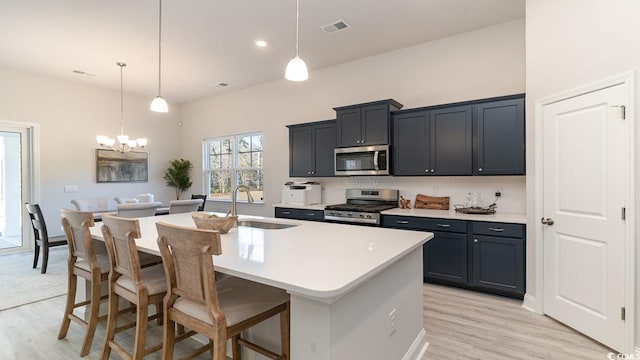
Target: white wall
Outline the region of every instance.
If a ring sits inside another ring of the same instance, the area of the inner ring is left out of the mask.
[[[637,71],[640,64],[640,46],[638,45],[640,2],[633,0],[596,1],[566,0],[528,0],[526,10],[526,41],[527,145],[527,212],[528,216],[527,251],[527,293],[535,297],[534,285],[536,280],[535,257],[535,241],[541,230],[541,226],[535,216],[535,199],[542,195],[535,192],[534,184],[537,177],[542,175],[535,173],[535,141],[534,136],[535,120],[535,102],[543,97],[567,90],[631,70]],[[640,99],[640,89],[636,78],[635,101],[636,112]],[[636,288],[636,309],[640,308],[640,298]],[[636,346],[640,345],[640,331],[636,331]],[[640,259],[640,246],[636,245],[636,259]],[[635,153],[636,161],[640,162],[640,155],[636,146]],[[639,167],[636,163],[636,179],[640,179]],[[636,312],[636,329],[640,323],[640,317]],[[640,193],[636,184],[636,205]],[[636,212],[635,219],[638,225],[640,218]],[[640,276],[640,272],[636,271],[636,283]],[[636,145],[640,140],[640,136],[636,134]],[[640,265],[640,261],[636,260],[636,266]]]
[[[189,103],[182,106],[181,115],[183,122],[182,153],[201,168],[202,138],[258,131],[263,131],[265,147],[265,205],[239,205],[239,212],[273,216],[273,205],[281,202],[281,187],[288,179],[288,134],[287,125],[335,118],[334,107],[392,98],[410,108],[519,93],[524,92],[524,20],[518,20],[448,38],[398,50],[312,72],[308,81],[297,83],[281,80]],[[485,179],[475,178],[394,178],[370,178],[369,186],[390,186],[401,189],[409,198],[418,193],[431,194],[435,186],[442,196],[451,195],[453,202],[463,201],[463,195],[472,190],[486,192],[489,199],[495,187],[504,187],[504,196],[499,203],[502,211],[524,212],[524,177],[514,178],[493,177]],[[351,185],[346,179],[320,179],[325,185],[325,203],[343,202],[345,188]],[[193,189],[202,188],[202,176],[195,178]],[[227,203],[216,207],[209,204],[208,209],[227,209]]]
[[[33,199],[40,202],[51,235],[61,235],[60,222],[60,208],[71,207],[70,200],[76,198],[106,197],[112,199],[117,195],[127,196],[150,192],[156,195],[157,200],[167,202],[172,199],[173,190],[165,186],[161,175],[171,160],[180,152],[176,134],[178,113],[176,106],[172,112],[167,114],[152,113],[148,109],[151,98],[147,98],[125,94],[125,133],[131,136],[145,136],[150,140],[146,150],[149,154],[149,182],[139,183],[96,184],[95,163],[96,135],[102,134],[114,137],[119,133],[120,107],[120,92],[102,89],[79,83],[66,82],[0,68],[0,121],[23,122],[37,124],[39,129],[40,189],[40,199]],[[78,193],[64,193],[64,185],[78,185]]]

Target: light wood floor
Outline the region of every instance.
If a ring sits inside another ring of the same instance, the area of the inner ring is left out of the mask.
[[[604,360],[610,350],[547,317],[537,315],[521,308],[521,301],[447,287],[424,284],[424,323],[430,345],[424,360],[474,359],[483,360],[540,359],[557,359]],[[72,323],[67,338],[60,341],[56,338],[63,312],[65,295],[42,301],[6,310],[0,312],[0,359],[32,360],[37,359],[56,360],[79,359],[78,353],[81,346],[83,331],[77,324]],[[83,359],[92,360],[99,359],[104,337],[104,321],[98,328],[91,353]],[[193,343],[181,342],[176,351],[176,357],[195,347]],[[153,326],[150,332],[150,342],[154,343],[161,338],[160,328]],[[121,334],[123,343],[133,346],[132,334]],[[160,352],[155,352],[144,359],[160,359]],[[118,359],[117,354],[112,354],[111,359]],[[206,353],[197,359],[207,359]]]
[[[518,300],[432,284],[425,284],[423,292],[424,296],[424,323],[430,345],[424,360],[475,359],[481,360],[548,359],[557,359],[604,360],[611,350],[548,317],[538,315],[522,308],[522,302]]]

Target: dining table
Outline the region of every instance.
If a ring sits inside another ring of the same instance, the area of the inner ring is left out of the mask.
[[[251,216],[240,216],[236,227],[221,236],[222,254],[213,257],[215,270],[221,273],[284,289],[291,295],[291,359],[318,360],[366,359],[375,360],[402,359],[421,359],[428,345],[422,314],[422,245],[433,237],[433,233],[362,226]],[[136,242],[138,251],[159,256],[156,223],[161,222],[179,226],[196,227],[189,213],[138,218],[142,235]],[[279,351],[279,320],[275,317],[251,332],[255,340]],[[94,241],[104,241],[98,222],[90,231]],[[263,359],[259,354],[255,359]]]

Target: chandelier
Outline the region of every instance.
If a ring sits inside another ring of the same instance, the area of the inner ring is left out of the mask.
[[[117,136],[118,145],[116,145],[116,140],[107,136],[101,135],[96,136],[99,146],[123,153],[138,149],[144,148],[147,144],[147,138],[141,138],[129,140],[129,136],[124,134],[123,102],[123,68],[127,64],[120,62],[116,63],[120,68],[120,98],[121,102],[120,117],[120,135]]]

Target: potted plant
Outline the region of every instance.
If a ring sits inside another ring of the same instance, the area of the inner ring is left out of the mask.
[[[190,172],[193,166],[189,160],[179,159],[175,159],[170,162],[170,167],[165,170],[163,178],[166,182],[166,185],[175,188],[176,195],[176,199],[179,200],[183,192],[191,187],[192,183],[190,176]]]

